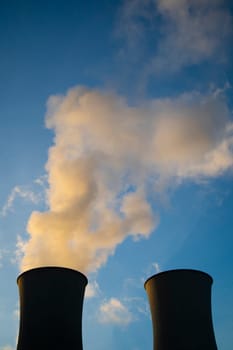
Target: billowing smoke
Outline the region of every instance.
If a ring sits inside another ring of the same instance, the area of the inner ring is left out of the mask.
[[[183,181],[187,179],[195,180],[200,178],[216,176],[233,166],[233,156],[232,152],[233,138],[232,134],[233,128],[229,118],[229,111],[223,97],[216,93],[203,97],[196,93],[183,95],[174,99],[158,99],[147,101],[136,106],[131,106],[123,99],[116,95],[78,87],[69,90],[66,96],[53,96],[49,98],[46,119],[46,126],[55,132],[54,144],[50,149],[46,167],[49,185],[47,196],[49,208],[47,212],[33,212],[28,223],[29,240],[21,247],[24,254],[21,264],[22,270],[45,265],[56,265],[74,268],[86,273],[95,271],[105,263],[109,255],[113,254],[117,246],[130,236],[134,239],[147,238],[155,229],[159,219],[152,209],[148,195],[156,189],[155,183],[162,179]]]

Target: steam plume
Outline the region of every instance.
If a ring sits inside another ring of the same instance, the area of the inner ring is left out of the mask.
[[[58,265],[77,269],[85,273],[95,271],[105,263],[109,255],[113,254],[116,248],[128,235],[135,239],[148,237],[158,224],[158,217],[152,210],[148,197],[148,191],[152,191],[151,180],[177,178],[181,181],[188,178],[193,179],[217,176],[233,165],[232,145],[233,141],[232,133],[233,127],[229,120],[229,113],[225,100],[217,94],[201,97],[198,93],[186,94],[175,99],[151,100],[139,106],[129,106],[125,100],[116,95],[78,87],[69,90],[66,96],[53,96],[49,98],[45,125],[55,131],[54,145],[50,148],[47,165],[49,188],[47,193],[49,206],[48,212],[33,212],[28,223],[29,240],[21,248],[24,254],[21,264],[22,270],[45,265]]]

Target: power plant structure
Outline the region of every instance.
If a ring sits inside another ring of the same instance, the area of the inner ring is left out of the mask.
[[[82,337],[82,315],[84,294],[87,283],[87,279],[84,275],[77,271],[70,269],[58,267],[43,267],[29,270],[21,274],[17,280],[20,298],[20,320],[17,350],[65,350],[83,350]]]
[[[17,280],[19,289],[20,303],[20,320],[17,350],[48,350],[55,349],[83,350],[82,333],[82,317],[84,296],[87,279],[82,273],[68,268],[58,267],[42,267],[29,270],[20,274]],[[213,327],[211,311],[211,287],[213,280],[208,274],[195,270],[182,269],[168,271],[159,273],[149,278],[144,284],[149,300],[153,328],[154,350],[217,350]]]
[[[211,287],[213,280],[211,276],[203,272],[195,270],[179,269],[181,270],[172,270],[159,273],[149,278],[144,284],[148,297],[150,305],[152,319],[154,350],[217,350],[213,326],[211,308]]]

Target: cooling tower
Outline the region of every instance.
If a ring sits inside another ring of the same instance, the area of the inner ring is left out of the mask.
[[[144,285],[147,293],[150,305],[152,320],[153,332],[154,350],[216,350],[217,348],[214,333],[211,312],[211,287],[213,280],[209,275],[203,272],[194,270],[172,270],[170,271],[158,273],[147,280]]]
[[[23,273],[17,279],[20,297],[20,323],[17,350],[62,350],[66,349],[73,350],[82,350],[82,314],[84,293],[87,282],[87,278],[79,272],[71,269],[56,267],[43,267],[30,270]]]

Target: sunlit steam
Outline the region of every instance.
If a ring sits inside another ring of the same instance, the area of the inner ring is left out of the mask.
[[[193,179],[218,175],[233,165],[232,144],[232,125],[229,121],[229,112],[224,99],[216,95],[201,97],[196,93],[185,95],[175,99],[151,100],[139,106],[130,106],[119,96],[77,87],[68,91],[67,96],[53,96],[49,98],[45,125],[55,131],[54,145],[50,149],[46,167],[49,185],[48,196],[49,210],[45,212],[33,212],[28,223],[29,240],[20,246],[24,254],[21,263],[22,270],[45,265],[56,265],[74,268],[86,273],[96,271],[105,263],[109,255],[113,254],[117,246],[124,241],[126,237],[131,236],[135,239],[148,238],[158,224],[158,216],[152,209],[148,196],[155,188],[154,183],[161,178],[182,180],[189,178]]]

